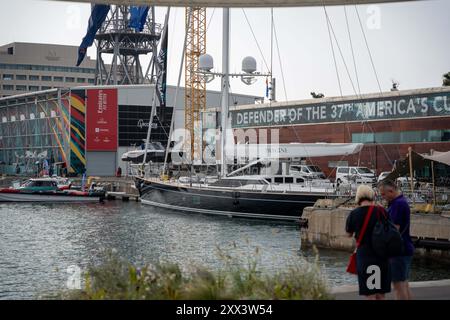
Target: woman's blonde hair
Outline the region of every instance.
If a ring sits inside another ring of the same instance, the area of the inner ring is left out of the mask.
[[[373,201],[375,196],[375,193],[371,186],[365,185],[361,185],[359,186],[358,186],[356,194],[355,201],[358,205],[363,201]]]

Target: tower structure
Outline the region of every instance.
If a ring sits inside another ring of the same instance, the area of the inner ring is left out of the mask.
[[[201,138],[197,139],[195,132],[195,126],[199,124],[201,119],[201,111],[206,109],[206,82],[197,72],[199,64],[199,57],[206,53],[206,8],[202,7],[187,7],[185,19],[186,22],[187,36],[185,56],[185,128],[190,135],[190,148],[191,152],[190,156],[193,161],[195,149],[202,153],[202,146],[194,147],[197,140],[201,145]]]
[[[96,84],[101,85],[137,84],[154,83],[156,79],[152,78],[157,52],[158,43],[161,37],[161,25],[155,22],[155,9],[152,5],[149,10],[142,31],[137,31],[133,28],[129,27],[129,6],[114,5],[111,9],[106,19],[97,33],[95,37],[97,44]],[[141,59],[141,55],[153,54],[148,65],[143,65]],[[106,55],[112,55],[111,65],[107,65],[104,60]]]

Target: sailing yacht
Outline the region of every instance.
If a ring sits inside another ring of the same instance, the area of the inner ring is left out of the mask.
[[[228,116],[222,116],[221,120],[220,145],[220,175],[214,179],[208,178],[201,179],[191,176],[176,180],[137,176],[135,181],[143,204],[179,211],[235,217],[253,218],[299,222],[301,218],[302,212],[305,207],[314,205],[318,199],[338,197],[342,195],[333,183],[326,179],[310,179],[287,172],[286,167],[280,169],[278,165],[276,170],[261,170],[256,174],[242,175],[246,170],[254,166],[267,167],[267,164],[279,163],[280,159],[307,158],[322,156],[349,155],[361,151],[363,145],[355,143],[345,144],[336,144],[318,143],[308,144],[296,143],[281,145],[277,144],[271,145],[239,145],[235,144],[231,129],[227,129],[230,122]],[[229,77],[229,9],[224,7],[223,50],[222,104],[221,115],[228,115]],[[252,149],[264,152],[256,152],[256,159],[248,159],[249,163],[228,174],[228,163],[234,163],[236,159],[235,155],[241,154],[253,155]]]
[[[181,211],[234,217],[255,218],[299,222],[304,208],[315,204],[318,199],[333,198],[351,194],[351,186],[342,185],[338,187],[328,179],[311,179],[292,172],[287,172],[286,166],[272,165],[281,158],[310,157],[328,155],[345,155],[357,153],[361,150],[363,144],[329,144],[325,143],[307,144],[296,144],[284,144],[280,149],[285,152],[274,157],[268,157],[251,161],[246,165],[224,176],[218,177],[206,177],[202,179],[195,177],[184,177],[177,180],[163,180],[158,178],[136,177],[136,186],[140,193],[142,203],[148,205]],[[240,174],[248,171],[252,172],[251,167],[260,167],[258,174]]]

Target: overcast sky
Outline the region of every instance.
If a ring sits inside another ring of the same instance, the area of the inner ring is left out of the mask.
[[[400,89],[410,89],[442,85],[442,74],[450,71],[450,43],[449,39],[450,21],[450,0],[429,0],[423,1],[357,7],[379,79],[383,90],[390,90],[392,78],[400,82]],[[274,22],[281,58],[278,57],[276,43],[273,43],[273,72],[277,80],[277,97],[279,101],[310,98],[310,91],[322,92],[327,96],[339,96],[340,92],[336,74],[324,10],[320,8],[274,8]],[[0,43],[27,42],[79,45],[85,33],[90,12],[90,4],[32,0],[0,1]],[[255,56],[260,71],[267,71],[242,9],[231,9],[231,71],[240,72],[242,58],[248,55]],[[354,85],[352,86],[335,43],[335,52],[344,96],[354,94],[358,89],[343,6],[326,8]],[[379,92],[377,83],[354,6],[347,6],[347,13],[361,93]],[[169,35],[169,84],[176,85],[184,34],[184,8],[172,8]],[[270,9],[244,9],[247,15],[265,59],[270,67],[271,22]],[[214,57],[216,71],[221,70],[221,43],[222,9],[208,9],[207,52]],[[259,95],[265,95],[265,80],[261,79],[253,86],[246,86],[237,79],[231,81],[231,90],[235,92]],[[166,8],[158,7],[156,20],[162,24]],[[207,88],[216,90],[220,89],[220,80],[214,80]],[[280,59],[284,71],[286,95],[284,89],[280,65]],[[95,58],[95,48],[90,48],[88,55]]]

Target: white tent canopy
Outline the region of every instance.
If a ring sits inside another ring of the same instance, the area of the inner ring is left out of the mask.
[[[445,164],[449,166],[450,166],[450,151],[446,152],[441,152],[435,151],[431,154],[433,155],[422,155],[424,158],[429,160]]]
[[[296,7],[303,6],[307,7],[314,6],[347,5],[360,4],[383,3],[414,1],[419,1],[417,0],[231,0],[227,1],[221,0],[145,0],[61,0],[64,1],[81,2],[105,4],[130,5],[144,5],[167,6],[184,7],[188,6],[197,7]]]

